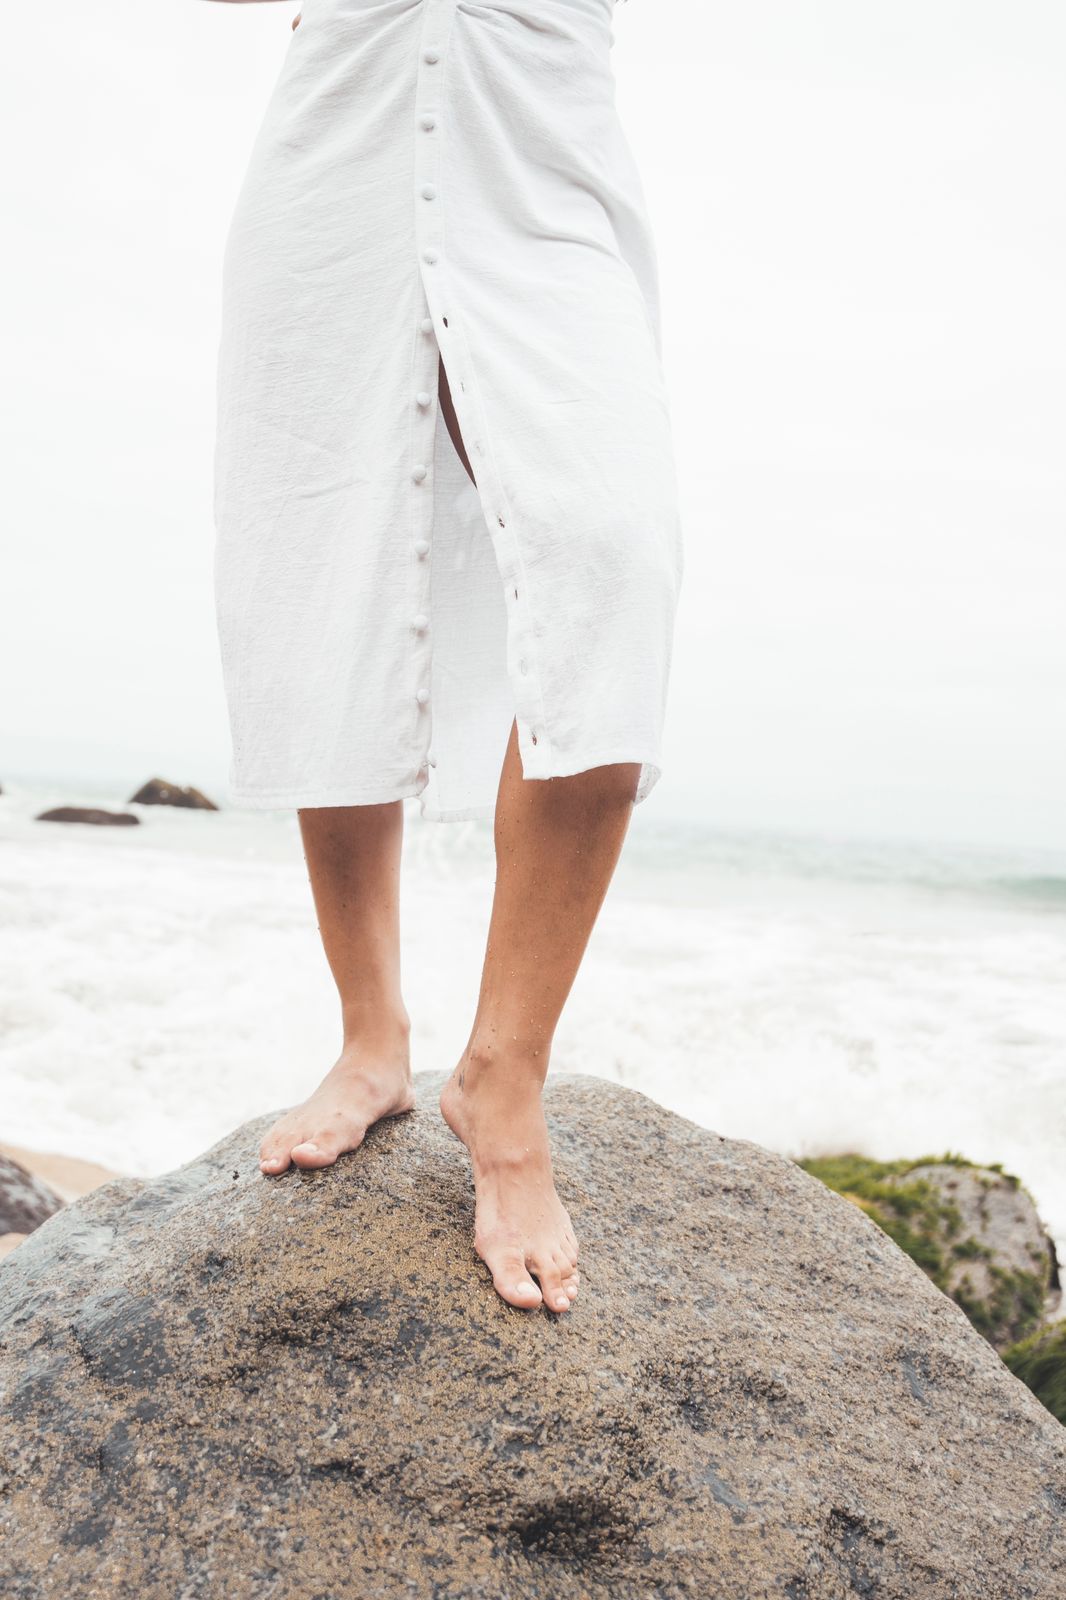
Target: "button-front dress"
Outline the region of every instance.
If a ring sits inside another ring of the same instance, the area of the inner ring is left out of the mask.
[[[669,402],[663,374],[656,255],[640,179],[614,104],[612,0],[304,0],[239,193],[225,249],[215,468],[215,602],[232,742],[231,797],[240,807],[281,808],[364,805],[418,795],[422,816],[439,821],[491,816],[512,720],[525,779],[549,779],[609,763],[640,762],[637,801],[657,782],[682,551]],[[476,486],[452,444],[438,394],[441,361]]]

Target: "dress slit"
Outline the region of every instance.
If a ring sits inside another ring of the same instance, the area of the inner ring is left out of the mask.
[[[442,412],[447,430],[457,454],[469,476],[473,486],[477,489],[477,482],[469,458],[456,413],[443,358],[439,358],[438,394]]]

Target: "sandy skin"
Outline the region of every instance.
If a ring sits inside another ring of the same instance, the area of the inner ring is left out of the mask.
[[[539,1082],[530,1077],[522,1090],[490,1066],[465,1060],[455,1071],[441,1095],[440,1110],[452,1131],[466,1146],[471,1157],[476,1199],[474,1246],[490,1271],[496,1292],[509,1303],[526,1309],[542,1304],[556,1313],[566,1312],[579,1291],[578,1244],[570,1219],[555,1189],[547,1129],[541,1104]]]
[[[342,1152],[358,1148],[370,1127],[379,1120],[412,1111],[415,1101],[405,1038],[391,1049],[369,1049],[359,1040],[346,1045],[330,1072],[308,1100],[279,1119],[261,1143],[259,1164],[266,1175],[278,1175],[292,1164],[307,1170],[332,1164]]]
[[[474,1246],[490,1272],[496,1291],[511,1304],[532,1310],[542,1303],[555,1312],[567,1311],[578,1292],[578,1247],[571,1221],[555,1189],[547,1130],[541,1106],[539,1081],[527,1079],[524,1093],[483,1066],[465,1060],[455,1071],[441,1095],[440,1109],[449,1126],[470,1152],[476,1198]],[[405,1065],[388,1066],[361,1058],[357,1050],[346,1050],[309,1100],[279,1120],[264,1139],[260,1154],[260,1169],[268,1176],[278,1175],[292,1165],[308,1170],[332,1164],[342,1152],[357,1149],[374,1122],[409,1112],[415,1105],[410,1074]]]
[[[639,764],[604,766],[562,779],[525,781],[513,724],[500,779],[495,818],[496,882],[479,998],[469,1040],[440,1099],[441,1114],[469,1152],[475,1193],[475,1250],[488,1268],[495,1291],[516,1308],[566,1313],[579,1294],[578,1245],[570,1218],[556,1190],[541,1096],[555,1030],[618,859],[630,817]],[[329,1165],[344,1151],[357,1149],[375,1121],[411,1110],[414,1101],[409,1059],[409,1023],[399,983],[399,877],[403,819],[402,804],[304,810],[298,814],[324,948],[340,995],[345,1040],[338,1060],[309,1099],[279,1120],[262,1141],[259,1165],[266,1176]]]

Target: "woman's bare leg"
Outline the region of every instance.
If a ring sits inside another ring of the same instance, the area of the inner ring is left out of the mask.
[[[438,359],[438,397],[441,410],[451,441],[472,483],[476,486],[476,481],[460,430],[443,359]]]
[[[497,1292],[516,1307],[533,1308],[543,1302],[553,1311],[566,1311],[578,1292],[577,1245],[570,1219],[555,1190],[541,1096],[554,1032],[615,868],[630,819],[640,764],[604,765],[571,777],[533,781],[522,777],[516,729],[512,727],[500,781],[495,817],[496,885],[479,1000],[468,1044],[441,1097],[441,1109],[449,1125],[470,1151],[476,1194],[475,1248],[490,1269]]]
[[[339,1059],[309,1099],[283,1116],[262,1140],[260,1169],[269,1176],[285,1171],[292,1162],[303,1168],[327,1166],[342,1152],[357,1147],[374,1121],[411,1109],[414,1103],[409,1060],[409,1021],[400,990],[399,883],[403,822],[402,801],[380,805],[303,809],[298,816],[323,945],[340,996],[343,1038]]]

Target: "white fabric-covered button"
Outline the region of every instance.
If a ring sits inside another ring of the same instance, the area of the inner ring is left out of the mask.
[[[424,539],[420,539],[414,542],[414,548],[416,553],[419,557],[423,557],[428,554],[430,547],[429,541]]]
[[[423,252],[423,260],[431,265],[438,260],[438,252],[433,249],[428,249]]]
[[[425,465],[421,464],[416,464],[412,470],[412,478],[417,482],[421,482],[427,475],[427,469]]]
[[[430,64],[435,64],[439,59],[439,53],[437,49],[431,47],[424,50],[423,55],[423,60]]]
[[[431,401],[431,394],[427,391],[419,391],[416,396],[417,404],[422,407],[428,406]]]
[[[420,192],[423,198],[427,199],[433,199],[436,195],[436,190],[433,184],[427,183],[422,185]]]
[[[412,618],[412,626],[416,631],[421,632],[425,630],[428,626],[429,620],[425,614],[419,613]]]
[[[435,124],[435,118],[429,114],[424,114],[420,119],[420,125],[425,130],[430,130],[434,128]]]
[[[429,691],[426,687],[421,687],[417,690],[415,698],[419,704],[424,705],[429,701]]]
[[[434,328],[433,318],[427,316],[421,320],[420,326],[422,331],[427,334],[432,333]]]

